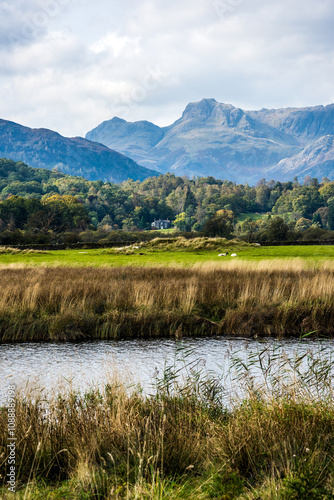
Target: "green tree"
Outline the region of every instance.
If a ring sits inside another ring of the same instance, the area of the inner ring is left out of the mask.
[[[271,191],[270,190],[266,185],[262,185],[256,188],[256,202],[258,205],[260,210],[262,211],[266,211],[269,209],[268,205]]]
[[[318,226],[318,227],[322,228],[323,226],[321,217],[319,211],[318,211],[313,214],[312,222],[313,224],[317,224]]]
[[[230,238],[232,235],[234,228],[234,216],[233,212],[225,210],[218,210],[214,216],[205,222],[204,226],[203,231],[206,236],[214,237],[217,236],[221,237]]]
[[[250,217],[247,217],[243,223],[241,225],[241,233],[244,234],[248,235],[248,241],[250,242],[253,233],[255,233],[258,229],[258,223],[257,221],[253,221]]]
[[[181,231],[191,231],[192,226],[194,223],[194,218],[190,217],[184,212],[183,212],[179,214],[178,214],[174,221],[174,225]]]
[[[196,209],[197,205],[197,201],[193,193],[190,188],[191,187],[188,187],[183,210],[185,212],[190,216],[192,216],[194,213]]]
[[[42,207],[40,200],[34,199],[27,199],[20,197],[16,196],[12,196],[7,200],[3,201],[0,205],[0,217],[6,224],[10,224],[16,228],[23,229],[27,222],[31,214],[41,209]]]
[[[330,230],[334,230],[334,197],[330,197],[327,202],[328,206],[328,212],[327,217],[328,229]],[[1,213],[0,216],[1,218]]]
[[[318,190],[320,194],[327,203],[328,199],[334,197],[334,182],[329,182],[331,183],[327,183],[322,187]]]
[[[90,221],[86,210],[83,204],[75,197],[68,195],[60,196],[62,195],[53,195],[43,201],[43,205],[48,212],[53,215],[52,228],[58,231],[67,231],[75,229],[83,230],[87,228]]]
[[[270,241],[280,241],[284,240],[287,234],[289,228],[282,218],[278,217],[275,217],[270,223],[266,231],[267,236]]]
[[[311,227],[312,223],[313,222],[309,219],[304,218],[300,218],[297,222],[295,226],[295,229],[298,231],[305,231]]]

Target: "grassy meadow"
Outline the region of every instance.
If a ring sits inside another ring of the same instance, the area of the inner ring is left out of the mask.
[[[133,266],[182,266],[186,267],[203,264],[216,263],[228,267],[233,259],[230,254],[235,253],[237,262],[250,261],[257,262],[277,259],[281,260],[302,259],[307,265],[314,265],[334,259],[334,245],[288,246],[276,246],[262,247],[236,240],[229,241],[223,238],[199,238],[188,240],[181,237],[171,239],[157,239],[150,242],[135,244],[119,248],[41,251],[35,250],[18,250],[14,248],[0,247],[0,267],[5,267],[9,265],[18,265],[24,267],[34,267],[38,266],[49,267],[110,267]],[[225,258],[219,257],[219,253],[229,252],[230,255]]]
[[[122,383],[111,380],[100,390],[92,389],[83,394],[75,392],[44,397],[30,387],[16,394],[16,498],[26,500],[69,499],[122,499],[253,500],[257,499],[304,500],[329,500],[334,498],[334,416],[332,375],[333,365],[321,358],[321,348],[318,356],[310,353],[304,360],[264,350],[248,361],[234,360],[234,384],[246,392],[242,399],[232,396],[228,405],[224,404],[224,388],[220,381],[196,369],[196,364],[189,367],[187,378],[180,383],[172,370],[167,369],[156,385],[156,394],[144,397],[139,387],[130,393]],[[9,500],[15,496],[6,489],[7,433],[7,412],[0,408],[0,494],[2,499]],[[263,373],[262,382],[254,383],[254,372]]]

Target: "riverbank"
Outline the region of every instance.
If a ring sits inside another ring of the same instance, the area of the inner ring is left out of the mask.
[[[95,339],[174,337],[228,334],[249,337],[280,337],[299,336],[312,332],[316,335],[334,336],[334,267],[331,261],[316,268],[307,268],[302,261],[282,261],[231,263],[228,268],[213,264],[188,268],[178,267],[58,268],[39,267],[35,268],[5,267],[0,269],[1,290],[0,307],[0,342],[55,341],[73,341]]]
[[[334,416],[332,374],[332,364],[323,360],[321,356],[296,357],[291,358],[264,350],[244,361],[235,359],[233,385],[246,391],[243,399],[233,394],[227,407],[224,403],[224,386],[216,379],[200,371],[196,362],[188,367],[188,377],[181,383],[173,369],[168,368],[156,383],[157,394],[145,398],[139,388],[129,392],[121,382],[111,379],[103,390],[92,389],[82,394],[77,392],[47,396],[32,388],[12,395],[15,405],[15,482],[16,498],[31,500],[54,498],[104,499],[109,500],[128,498],[147,499],[238,499],[249,500],[258,498],[287,500],[332,499],[334,492]],[[8,412],[2,408],[0,412],[1,499],[13,498],[5,486],[8,460]],[[262,373],[262,382],[257,378]]]

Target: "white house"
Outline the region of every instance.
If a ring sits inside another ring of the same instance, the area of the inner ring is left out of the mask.
[[[168,220],[164,220],[158,219],[160,220],[155,220],[155,221],[151,223],[151,229],[167,229],[171,227],[171,222],[167,219]]]

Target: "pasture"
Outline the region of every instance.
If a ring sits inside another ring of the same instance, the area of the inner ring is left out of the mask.
[[[201,238],[190,241],[179,239],[172,239],[170,244],[168,241],[159,240],[144,244],[134,245],[124,248],[68,250],[40,251],[19,251],[15,249],[5,248],[0,249],[0,266],[17,265],[24,267],[33,267],[37,266],[48,267],[83,267],[162,266],[182,266],[187,267],[195,265],[205,265],[212,263],[224,267],[234,266],[236,261],[246,263],[276,260],[280,267],[285,259],[293,265],[293,259],[298,259],[298,266],[302,260],[306,267],[315,266],[334,259],[334,245],[290,246],[258,246],[232,240]],[[229,251],[229,256],[223,258],[218,255]],[[230,258],[233,253],[237,253],[237,259]]]

